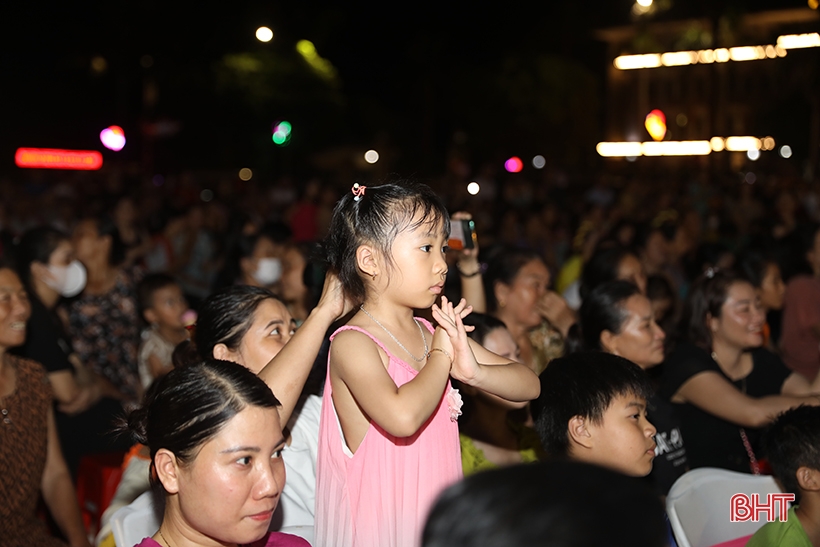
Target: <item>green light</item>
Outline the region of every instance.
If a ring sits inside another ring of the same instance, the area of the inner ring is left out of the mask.
[[[280,131],[277,131],[273,133],[272,139],[275,144],[280,145],[280,146],[285,144],[288,139],[288,135]]]
[[[284,133],[286,135],[290,135],[292,129],[292,125],[287,121],[281,121],[277,127],[277,131]]]

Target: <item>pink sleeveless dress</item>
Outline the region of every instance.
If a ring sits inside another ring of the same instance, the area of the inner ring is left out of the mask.
[[[457,423],[451,419],[446,395],[451,388],[449,380],[437,408],[428,420],[412,437],[394,437],[372,422],[355,454],[351,453],[345,442],[333,402],[329,369],[324,392],[319,438],[316,496],[315,547],[418,547],[424,523],[430,508],[441,491],[462,477],[459,437]],[[388,373],[398,387],[410,381],[419,373],[404,361],[394,356],[371,334],[359,327],[345,326],[337,330],[330,339],[343,330],[356,330],[370,337],[389,357]],[[432,333],[430,322],[418,318]]]

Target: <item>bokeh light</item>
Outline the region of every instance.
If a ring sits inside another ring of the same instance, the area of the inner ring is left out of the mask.
[[[479,193],[480,189],[480,185],[476,182],[470,182],[467,186],[467,190],[469,194],[473,195],[477,195]]]
[[[364,158],[367,163],[371,164],[375,164],[379,159],[379,155],[377,151],[373,150],[369,150],[364,154]]]
[[[204,202],[209,202],[214,198],[214,194],[212,190],[208,189],[203,189],[200,194],[200,199]]]
[[[272,139],[275,144],[279,146],[286,146],[290,140],[292,132],[292,127],[291,122],[285,121],[274,123]]]
[[[111,126],[101,131],[100,135],[100,139],[103,145],[107,148],[114,151],[120,151],[126,145],[126,139],[122,128],[118,126]]]
[[[650,7],[653,3],[653,0],[636,0],[636,3],[642,7],[646,8]]]
[[[247,181],[251,179],[253,175],[252,170],[248,168],[241,168],[238,174],[239,178],[243,181]]]
[[[267,42],[271,41],[273,37],[273,33],[271,29],[267,27],[263,26],[257,29],[255,34],[257,39],[262,42]]]
[[[523,161],[518,157],[514,156],[505,161],[504,167],[507,171],[511,173],[516,173],[520,172],[523,168]]]
[[[661,110],[655,109],[648,114],[645,119],[645,126],[650,136],[656,141],[662,141],[666,133],[667,128],[665,115]]]
[[[747,150],[746,156],[752,161],[757,161],[760,157],[761,154],[759,149],[754,148]]]
[[[783,145],[780,149],[779,153],[782,158],[787,159],[791,157],[793,153],[791,147],[788,145]]]
[[[546,161],[543,155],[535,155],[532,161],[533,166],[537,169],[541,169],[546,165]]]

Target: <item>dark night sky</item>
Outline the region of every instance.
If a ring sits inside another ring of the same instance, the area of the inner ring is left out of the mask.
[[[481,72],[510,58],[548,54],[568,58],[597,77],[603,94],[604,48],[590,37],[593,29],[628,23],[632,0],[609,0],[494,3],[483,8],[468,2],[441,2],[418,5],[365,2],[162,2],[155,0],[110,0],[106,2],[5,2],[0,12],[3,46],[0,52],[0,174],[13,170],[13,152],[19,146],[99,148],[98,132],[109,124],[123,125],[128,136],[137,134],[142,113],[142,88],[147,74],[157,82],[160,100],[150,116],[182,121],[183,131],[165,143],[157,163],[168,170],[189,167],[231,167],[256,158],[269,139],[272,117],[291,116],[303,121],[304,139],[293,143],[294,153],[342,144],[368,146],[381,136],[402,147],[425,147],[440,155],[454,129],[481,126],[474,120],[459,118],[457,105],[481,97],[482,82],[493,76]],[[297,39],[310,39],[338,71],[340,105],[328,115],[305,104],[293,106],[286,100],[256,108],[241,104],[233,94],[215,91],[214,68],[224,54],[271,51],[291,58]],[[752,10],[806,6],[802,0],[762,1],[678,0],[663,17],[714,16],[729,10]],[[257,42],[253,33],[260,24],[272,27],[276,38],[269,45]],[[98,75],[91,72],[90,61],[97,54],[107,59],[107,71]],[[139,65],[142,55],[152,55],[155,64],[147,71]],[[128,159],[139,159],[138,145],[121,152]]]

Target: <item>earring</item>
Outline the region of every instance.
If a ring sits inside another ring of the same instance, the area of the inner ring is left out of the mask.
[[[503,308],[504,307],[506,306],[506,302],[504,300],[500,300],[499,302],[499,306]]]

